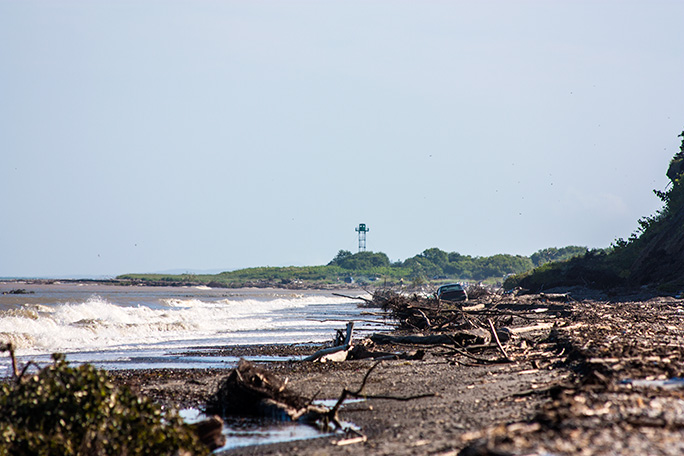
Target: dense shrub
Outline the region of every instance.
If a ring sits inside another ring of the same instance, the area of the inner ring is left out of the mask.
[[[62,355],[53,355],[54,363],[38,372],[0,385],[0,455],[151,455],[176,455],[183,449],[189,454],[208,454],[208,449],[200,443],[190,428],[174,413],[166,413],[158,406],[147,399],[138,397],[128,388],[114,386],[109,380],[106,373],[87,364],[74,368],[69,366]]]
[[[581,285],[596,288],[600,288],[616,286],[622,281],[621,272],[622,274],[621,264],[615,262],[613,257],[608,257],[602,249],[597,251],[591,250],[580,257],[573,257],[568,260],[556,262],[549,262],[526,273],[506,278],[502,287],[508,290],[519,287],[535,292],[540,292],[553,287]]]

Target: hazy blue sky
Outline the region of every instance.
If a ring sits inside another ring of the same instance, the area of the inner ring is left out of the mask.
[[[665,171],[680,142],[677,136],[684,128],[684,11],[683,1],[252,1],[62,1],[0,0],[0,276],[110,275],[178,269],[224,269],[253,266],[325,264],[341,249],[357,251],[356,225],[368,224],[368,250],[386,252],[394,262],[433,247],[478,256],[505,253],[528,255],[544,247],[572,245],[603,247],[637,229],[637,220],[661,207],[651,189],[665,189]]]

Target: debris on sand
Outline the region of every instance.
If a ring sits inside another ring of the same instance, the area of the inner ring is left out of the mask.
[[[256,416],[281,421],[295,421],[315,426],[324,431],[342,430],[347,433],[352,433],[359,437],[366,438],[360,432],[343,425],[339,417],[340,408],[348,398],[382,399],[402,401],[406,401],[435,396],[429,393],[410,396],[372,395],[365,394],[363,390],[371,374],[381,363],[377,362],[368,369],[359,388],[355,390],[344,388],[334,406],[329,408],[312,404],[312,400],[304,398],[292,392],[286,386],[288,381],[283,381],[273,374],[242,359],[237,368],[233,369],[221,384],[215,394],[207,401],[206,413],[224,416]]]
[[[684,370],[684,337],[681,330],[683,302],[672,298],[656,298],[643,302],[577,302],[571,304],[573,325],[553,329],[549,337],[569,355],[566,361],[577,374],[573,381],[548,390],[550,399],[530,422],[506,424],[462,435],[461,440],[467,444],[464,454],[682,454],[684,450],[684,401],[680,379]]]

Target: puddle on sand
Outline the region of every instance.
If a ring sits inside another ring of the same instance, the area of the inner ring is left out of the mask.
[[[223,430],[223,434],[226,438],[226,444],[222,447],[215,450],[217,452],[249,446],[277,443],[317,438],[332,435],[330,432],[323,432],[309,425],[292,422],[277,422],[254,418],[236,418],[234,419],[226,419]],[[198,409],[191,408],[182,410],[178,413],[188,424],[203,420],[207,417]]]
[[[247,356],[243,357],[227,356],[193,356],[162,354],[157,356],[134,357],[136,356],[114,358],[93,363],[96,367],[108,370],[135,369],[201,369],[205,368],[224,369],[231,369],[237,366],[241,358],[251,362],[284,362],[293,360],[293,357],[277,356]]]
[[[623,385],[627,385],[635,387],[655,388],[668,389],[679,389],[684,388],[684,378],[676,377],[664,380],[630,379],[621,380],[623,381],[619,382]]]
[[[325,399],[321,400],[313,400],[313,404],[325,407],[330,408],[334,407],[338,401],[338,399]],[[363,402],[366,400],[362,398],[358,398],[354,399],[347,399],[344,401],[344,405],[355,403]]]

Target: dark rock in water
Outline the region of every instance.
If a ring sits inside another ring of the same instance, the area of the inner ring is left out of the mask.
[[[32,291],[28,291],[25,289],[14,289],[9,291],[3,292],[3,294],[14,294],[18,295],[23,294],[31,294],[35,293]]]

